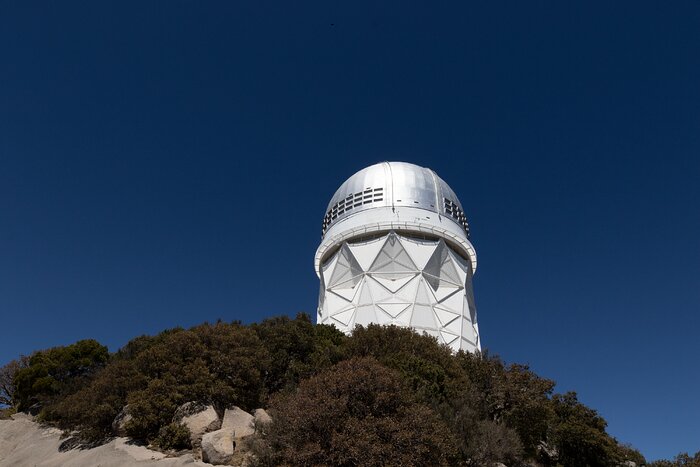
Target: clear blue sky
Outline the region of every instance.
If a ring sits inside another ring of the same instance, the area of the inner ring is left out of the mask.
[[[700,449],[700,324],[700,5],[699,1],[557,2],[316,2],[41,2],[2,1],[0,12],[0,363],[37,349],[94,337],[114,351],[134,336],[219,318],[249,322],[280,314],[314,313],[318,290],[312,263],[326,204],[341,181],[365,166],[384,160],[408,161],[432,168],[456,190],[468,214],[479,259],[475,290],[484,345],[510,362],[529,363],[539,374],[557,380],[559,391],[574,390],[609,421],[609,432],[653,458]]]

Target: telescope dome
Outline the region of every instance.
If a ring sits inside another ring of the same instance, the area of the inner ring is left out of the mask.
[[[410,327],[420,333],[427,333],[454,350],[478,351],[481,345],[472,285],[472,278],[477,266],[476,252],[469,239],[469,227],[461,204],[454,192],[434,171],[413,164],[400,162],[383,162],[360,170],[345,181],[332,197],[323,220],[322,238],[314,259],[315,270],[320,283],[317,323],[332,324],[344,332],[351,333],[355,327],[372,323]]]
[[[469,238],[469,227],[461,203],[450,186],[432,170],[414,164],[402,162],[383,162],[362,169],[346,180],[338,189],[329,202],[323,222],[322,231],[323,236],[334,225],[342,220],[359,212],[382,207],[408,207],[431,211],[457,223]]]

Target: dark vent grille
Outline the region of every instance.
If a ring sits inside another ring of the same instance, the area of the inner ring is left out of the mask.
[[[460,207],[454,202],[446,198],[443,198],[444,202],[444,208],[446,213],[457,221],[464,229],[466,233],[469,239],[470,233],[469,226],[467,222],[466,217],[464,213]]]
[[[367,188],[365,190],[348,196],[331,207],[324,217],[322,228],[322,235],[325,235],[326,231],[331,223],[344,214],[349,212],[356,208],[383,201],[383,188]]]

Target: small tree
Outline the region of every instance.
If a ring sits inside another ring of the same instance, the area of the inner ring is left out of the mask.
[[[594,410],[587,407],[578,401],[576,392],[568,392],[562,395],[556,394],[552,400],[557,418],[554,427],[554,439],[559,451],[559,462],[564,465],[574,467],[588,467],[616,465],[620,462],[618,445],[615,440],[604,431],[608,423]]]
[[[108,348],[91,339],[79,341],[66,347],[57,347],[35,353],[29,358],[28,365],[16,372],[14,380],[15,384],[15,392],[13,396],[16,400],[18,409],[25,410],[37,402],[44,403],[58,396],[62,396],[76,391],[85,384],[86,380],[93,376],[98,369],[103,368],[109,358]]]
[[[29,357],[23,355],[18,358],[20,359],[13,360],[0,368],[0,406],[3,405],[13,407],[17,405],[16,394],[16,376],[19,371],[20,370],[27,367],[29,363]]]

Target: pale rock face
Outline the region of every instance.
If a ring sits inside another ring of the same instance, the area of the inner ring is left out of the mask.
[[[254,425],[257,427],[264,427],[270,424],[272,420],[271,416],[262,408],[257,408],[254,413]]]
[[[255,433],[255,420],[260,419],[262,424],[271,418],[261,409],[256,410],[256,415],[254,416],[237,407],[226,409],[220,429],[206,434],[202,437],[202,459],[206,462],[216,465],[246,465],[252,456],[249,444],[250,437]]]
[[[194,446],[198,445],[204,434],[221,428],[221,422],[213,406],[193,402],[189,402],[184,404],[177,409],[173,418],[173,422],[179,423],[185,426],[190,430],[191,436],[191,441]]]
[[[115,418],[112,424],[113,433],[117,436],[123,437],[126,436],[126,424],[133,419],[132,415],[129,412],[129,407],[127,403],[122,409],[119,413]]]
[[[234,440],[231,432],[225,429],[221,429],[216,431],[204,434],[202,438],[202,460],[211,464],[218,465],[226,465],[230,463],[234,455]]]
[[[226,409],[221,427],[221,429],[232,433],[233,438],[242,438],[246,436],[254,434],[255,430],[254,427],[254,416],[235,406],[230,409]]]
[[[559,453],[555,446],[551,446],[541,440],[537,447],[537,451],[539,455],[544,457],[549,460],[557,460]]]

